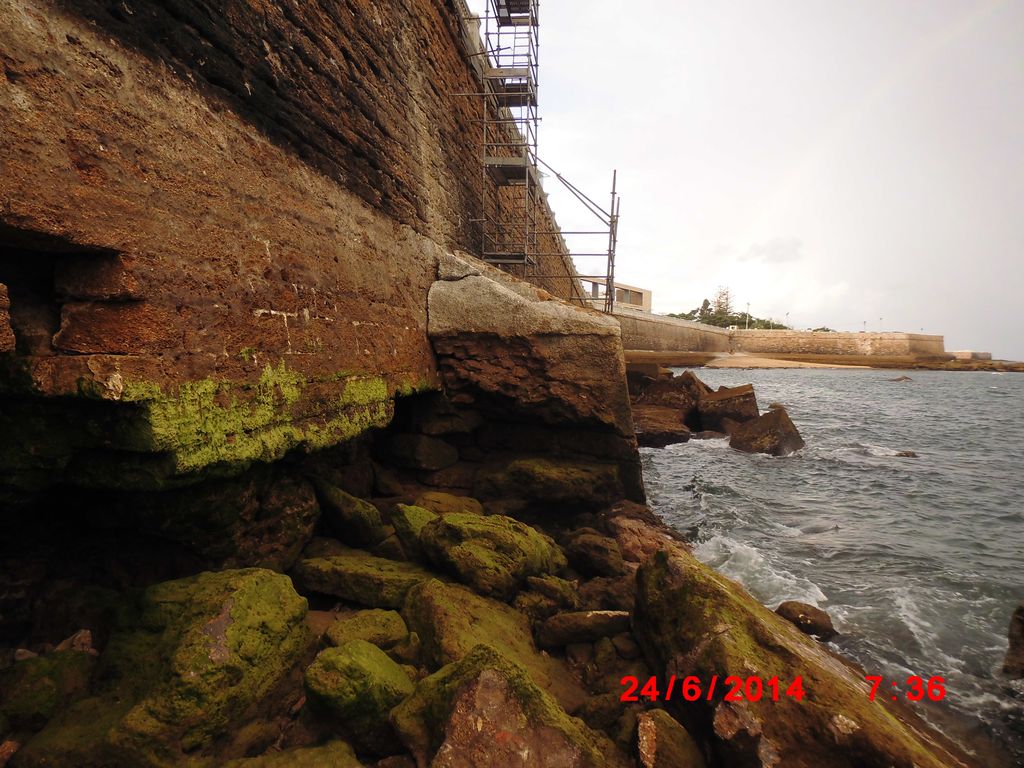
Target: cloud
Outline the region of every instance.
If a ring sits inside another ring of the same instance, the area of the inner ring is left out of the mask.
[[[739,257],[739,261],[750,262],[779,263],[799,261],[803,258],[802,249],[804,243],[797,237],[775,237],[765,242],[752,245],[746,252]]]

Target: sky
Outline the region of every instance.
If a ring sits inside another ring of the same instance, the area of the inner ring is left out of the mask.
[[[750,0],[680,1],[540,0],[540,157],[601,204],[607,200],[614,168],[622,198],[616,280],[652,289],[655,313],[692,310],[722,286],[730,288],[734,307],[804,328],[826,326],[839,330],[893,330],[944,334],[947,348],[990,351],[998,358],[1024,360],[1024,2],[1016,0]],[[544,183],[562,229],[590,228],[589,214],[552,177]],[[593,272],[595,263],[579,261],[580,272]]]

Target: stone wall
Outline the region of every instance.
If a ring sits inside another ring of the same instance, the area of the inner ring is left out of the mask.
[[[450,1],[399,0],[389,3],[271,4],[234,0],[213,7],[200,0],[124,3],[116,0],[0,0],[0,280],[11,305],[0,309],[0,429],[22,441],[47,434],[47,451],[0,451],[5,476],[43,483],[67,473],[84,482],[97,481],[110,468],[148,456],[163,463],[138,472],[150,484],[204,467],[273,459],[294,447],[321,448],[388,421],[394,394],[440,386],[427,332],[427,296],[441,252],[478,248],[479,101],[459,94],[478,91],[460,13]],[[564,297],[574,289],[570,260],[554,256],[537,271],[568,276],[536,282]],[[67,397],[91,411],[91,419],[69,418]]]
[[[757,353],[882,356],[946,356],[943,336],[906,333],[865,333],[776,330],[741,330],[732,332],[732,346],[734,352]]]
[[[724,329],[697,323],[632,311],[618,306],[615,316],[621,327],[623,345],[626,350],[706,352],[730,352],[729,340],[731,334]]]

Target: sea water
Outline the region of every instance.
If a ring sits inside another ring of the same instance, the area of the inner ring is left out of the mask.
[[[732,451],[725,440],[696,441],[642,452],[649,501],[667,522],[690,537],[697,557],[740,583],[772,610],[783,600],[801,600],[827,610],[840,634],[833,646],[885,681],[942,676],[947,693],[942,703],[909,702],[939,728],[955,720],[973,743],[989,744],[1012,764],[1024,765],[1024,681],[1011,682],[1001,673],[1011,613],[1024,599],[1024,374],[1008,373],[805,369],[747,370],[699,370],[695,372],[712,387],[753,383],[762,411],[773,401],[785,405],[808,447],[784,459]],[[897,455],[911,450],[917,457]]]

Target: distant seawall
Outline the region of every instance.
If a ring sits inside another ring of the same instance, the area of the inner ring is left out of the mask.
[[[815,356],[863,358],[950,358],[944,347],[944,336],[896,332],[826,332],[783,330],[730,330],[694,322],[622,309],[615,309],[620,324],[624,348],[627,352],[688,353],[740,353],[779,357],[791,356],[809,360]]]

